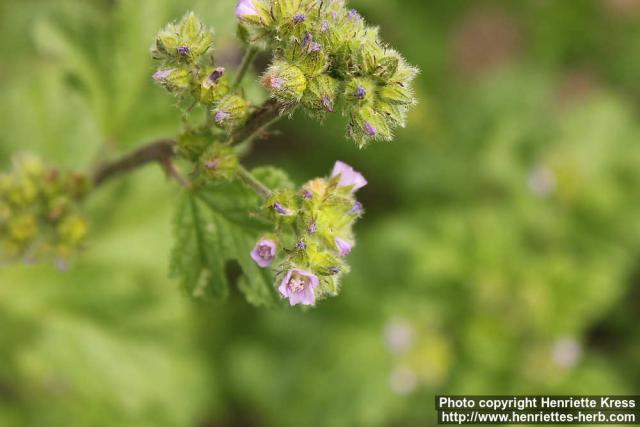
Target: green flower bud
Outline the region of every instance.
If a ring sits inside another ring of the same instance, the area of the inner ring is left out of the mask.
[[[299,211],[299,206],[297,194],[290,190],[283,190],[285,191],[274,192],[266,201],[265,207],[269,216],[278,223],[292,223],[296,221]]]
[[[207,131],[204,132],[200,131],[189,130],[178,135],[177,142],[177,152],[179,156],[194,162],[198,160],[209,146],[213,136]]]
[[[225,144],[215,143],[205,151],[200,160],[200,166],[206,176],[215,179],[230,179],[234,177],[238,166],[238,159],[231,147]]]
[[[65,243],[74,246],[84,239],[88,230],[87,222],[81,217],[75,214],[67,217],[61,221],[57,229],[60,239]]]
[[[158,33],[152,53],[154,59],[161,60],[169,64],[186,63],[190,64],[199,62],[202,58],[209,50],[213,43],[213,33],[205,27],[199,19],[191,12],[188,12],[178,24],[172,23],[168,25]]]
[[[364,147],[368,141],[375,140],[384,140],[388,141],[392,139],[391,131],[384,117],[378,113],[371,107],[363,107],[352,114],[347,132],[347,136],[355,141],[360,148]]]
[[[325,118],[326,114],[335,112],[335,106],[338,94],[339,85],[337,80],[327,75],[322,75],[317,78],[310,80],[302,99],[303,104],[311,115],[321,120]]]
[[[230,89],[228,79],[224,72],[226,71],[221,67],[214,68],[212,67],[208,67],[198,74],[198,81],[200,84],[195,87],[194,96],[198,101],[204,104],[213,104],[221,100],[224,96],[228,94]]]
[[[271,92],[272,96],[280,101],[287,107],[292,107],[300,101],[303,95],[307,85],[307,81],[302,71],[297,67],[289,64],[283,61],[276,61],[268,68],[262,79],[262,85]]]
[[[381,81],[386,82],[390,80],[396,73],[399,66],[400,61],[400,57],[397,53],[393,51],[393,54],[388,56],[383,57],[376,65],[372,71],[373,75],[380,79]]]
[[[87,178],[76,174],[63,174],[56,170],[47,168],[40,160],[25,156],[16,158],[11,173],[0,176],[0,261],[12,260],[21,257],[32,259],[52,256],[52,249],[61,241],[68,246],[77,246],[85,236],[87,228],[86,224],[78,212],[77,202],[86,194]]]
[[[213,117],[214,121],[217,126],[228,130],[232,130],[242,124],[246,120],[248,113],[248,102],[242,97],[235,95],[228,95],[221,100],[213,111]]]
[[[162,85],[169,91],[177,94],[189,88],[191,78],[191,74],[189,70],[184,68],[171,68],[169,69],[161,69],[154,73],[152,77],[153,79]]]
[[[374,99],[376,90],[376,85],[371,80],[363,78],[355,78],[348,81],[345,87],[345,96],[348,101],[357,108],[364,105],[371,105]]]
[[[415,101],[415,100],[410,90],[398,84],[391,84],[382,87],[379,91],[379,96],[381,100],[389,103],[395,105],[412,105]]]

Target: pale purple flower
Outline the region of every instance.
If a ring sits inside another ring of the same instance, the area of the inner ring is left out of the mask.
[[[579,361],[582,355],[582,346],[572,337],[559,338],[553,345],[552,350],[552,359],[555,365],[564,369],[569,369],[574,367]]]
[[[358,201],[355,201],[353,205],[351,211],[354,214],[358,214],[362,213],[364,209],[362,203]]]
[[[384,335],[386,346],[392,353],[400,355],[408,352],[414,344],[415,332],[413,326],[407,321],[403,319],[396,319],[388,322],[384,329]]]
[[[257,265],[263,268],[269,267],[272,263],[276,255],[276,244],[273,240],[267,239],[262,239],[256,244],[251,253],[251,258],[255,261]]]
[[[557,184],[556,176],[552,170],[544,166],[537,166],[529,175],[527,182],[530,191],[539,197],[545,197],[550,195],[556,190]]]
[[[329,267],[329,272],[334,275],[339,273],[340,272],[340,268],[336,266],[331,266],[333,267]]]
[[[340,238],[336,238],[335,241],[337,247],[339,251],[340,256],[344,257],[348,255],[351,251],[353,247],[352,243],[344,239]]]
[[[59,270],[57,271],[63,272],[68,271],[70,267],[70,262],[64,259],[60,258],[56,259],[54,263],[56,268]]]
[[[391,373],[390,378],[390,387],[392,391],[400,395],[407,395],[414,392],[418,385],[418,378],[415,372],[411,369],[405,366],[396,367]]]
[[[181,56],[185,56],[189,54],[190,50],[188,46],[184,45],[183,45],[179,47],[178,47],[177,51]]]
[[[273,206],[273,208],[278,214],[285,215],[289,215],[290,212],[289,209],[285,208],[281,203],[277,202],[275,202]]]
[[[303,241],[302,239],[298,241],[296,245],[296,249],[302,251],[306,249],[307,247],[307,246],[304,240]]]
[[[305,15],[301,13],[300,14],[296,14],[293,18],[293,22],[296,24],[299,24],[305,21]]]
[[[363,99],[365,98],[367,94],[367,90],[362,86],[358,86],[355,91],[355,97],[359,99]]]
[[[303,46],[307,46],[312,42],[313,38],[312,34],[309,32],[305,32],[305,34],[303,38],[302,43]]]
[[[230,113],[223,110],[220,110],[215,113],[214,119],[217,124],[221,124],[222,123],[231,115]]]
[[[310,191],[306,189],[302,191],[302,197],[307,200],[309,200],[313,197],[313,193]]]
[[[328,96],[326,95],[322,97],[322,103],[325,109],[329,112],[333,113],[334,111],[334,103],[332,99]]]
[[[309,51],[315,53],[317,53],[321,51],[322,49],[322,45],[319,43],[315,42],[311,42],[309,46]]]
[[[359,21],[360,17],[359,13],[354,9],[352,9],[348,11],[347,16],[350,20],[355,21]]]
[[[298,304],[307,305],[313,305],[315,302],[315,298],[314,289],[319,285],[319,280],[317,276],[310,272],[297,268],[291,268],[286,274],[278,289],[282,296],[289,299],[290,305],[294,306]]]
[[[258,15],[258,11],[255,6],[252,0],[238,0],[237,6],[235,11],[236,17],[241,18],[249,16],[253,16]]]
[[[329,30],[330,26],[329,22],[325,20],[323,20],[321,24],[321,31],[323,32],[327,32]]]
[[[343,187],[348,186],[353,186],[352,191],[354,192],[368,184],[367,181],[360,173],[356,171],[349,165],[341,161],[337,161],[334,166],[331,176],[334,177],[340,175],[339,186]]]
[[[364,126],[364,130],[367,135],[372,136],[372,137],[377,135],[377,130],[370,122],[366,121],[365,120]]]
[[[171,69],[163,69],[156,71],[152,76],[153,80],[158,81],[160,82],[165,80],[172,74],[173,70]]]
[[[315,234],[317,231],[317,223],[315,222],[313,222],[309,225],[308,230],[309,234]]]

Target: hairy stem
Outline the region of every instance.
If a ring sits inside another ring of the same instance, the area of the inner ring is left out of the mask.
[[[182,176],[173,163],[175,152],[176,141],[172,139],[161,139],[144,145],[114,161],[102,164],[93,172],[92,177],[94,187],[98,187],[107,181],[119,175],[124,174],[150,163],[157,162],[161,165],[167,174],[173,178],[181,185],[186,188],[190,188],[191,184],[186,178]],[[269,100],[251,114],[244,126],[234,131],[230,137],[230,141],[239,143],[247,141],[253,138],[281,117],[279,104],[274,100]],[[271,193],[269,189],[261,183],[248,171],[241,166],[238,174],[241,179],[261,196],[268,197]]]
[[[149,163],[154,162],[159,162],[167,171],[174,155],[174,147],[177,141],[170,139],[161,139],[147,144],[141,147],[113,162],[105,163],[97,168],[92,177],[93,184],[96,188],[115,176],[129,172]],[[172,170],[176,172],[171,165]]]
[[[255,47],[250,47],[245,53],[239,69],[237,73],[234,81],[232,85],[232,89],[234,90],[238,88],[244,78],[258,51]]]
[[[250,115],[245,125],[232,133],[231,138],[231,143],[240,143],[253,138],[261,131],[265,129],[277,121],[281,116],[280,111],[281,109],[276,100],[271,99],[267,101]]]
[[[241,181],[242,181],[248,186],[253,189],[256,193],[264,198],[268,198],[271,194],[271,190],[267,187],[261,182],[257,179],[245,168],[241,165],[239,165],[237,171],[237,175]]]

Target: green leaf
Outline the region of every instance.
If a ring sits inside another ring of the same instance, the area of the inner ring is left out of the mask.
[[[192,192],[185,193],[178,209],[175,221],[175,240],[171,263],[171,274],[180,280],[183,287],[193,296],[220,300],[229,294],[229,278],[225,269],[229,262],[237,262],[243,272],[238,279],[237,285],[251,304],[262,306],[274,303],[273,278],[269,269],[261,269],[251,260],[250,253],[258,239],[272,228],[272,224],[261,215],[262,199],[251,190],[238,181],[227,182],[220,181],[211,183]],[[283,172],[270,168],[258,171],[257,175],[272,187],[290,186],[289,180]]]

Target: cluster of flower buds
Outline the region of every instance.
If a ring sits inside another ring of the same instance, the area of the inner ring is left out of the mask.
[[[407,64],[398,52],[388,47],[380,40],[378,28],[368,26],[358,12],[345,6],[345,0],[238,0],[236,15],[240,21],[240,33],[246,42],[255,47],[272,49],[273,62],[264,75],[261,82],[286,109],[302,105],[308,113],[321,120],[339,106],[349,120],[347,135],[361,147],[374,140],[391,140],[393,128],[404,126],[408,109],[416,103],[410,84],[417,74],[417,69]]]
[[[256,244],[250,256],[262,268],[275,266],[277,291],[292,304],[314,305],[317,298],[337,295],[341,276],[349,270],[344,258],[351,252],[354,245],[353,225],[363,214],[362,204],[355,199],[355,192],[367,184],[365,178],[344,162],[336,162],[330,178],[318,178],[308,182],[298,191],[284,191],[273,194],[267,201],[266,208],[275,221],[276,226],[273,233],[262,237]]]
[[[78,203],[90,188],[85,176],[74,174],[64,174],[54,169],[49,169],[40,161],[32,157],[23,156],[15,159],[12,172],[0,175],[0,261],[7,262],[21,259],[28,263],[43,260],[54,260],[59,269],[64,269],[70,258],[80,249],[87,231],[87,222],[79,212]]]
[[[181,99],[190,99],[210,108],[214,123],[225,130],[230,130],[243,123],[248,113],[248,103],[242,98],[232,93],[228,76],[224,68],[215,65],[213,53],[213,32],[205,26],[194,14],[189,12],[177,23],[171,23],[158,33],[152,49],[152,57],[160,62],[159,67],[152,77],[157,82]]]

